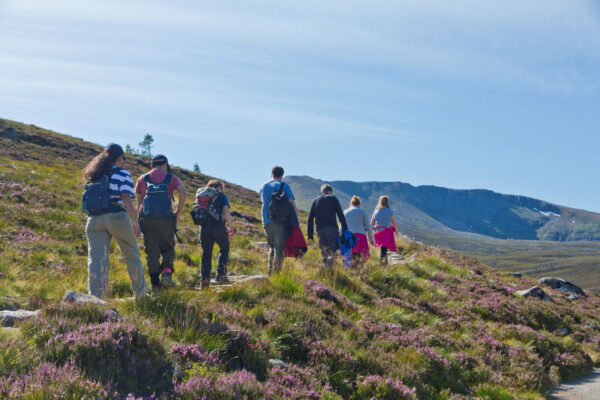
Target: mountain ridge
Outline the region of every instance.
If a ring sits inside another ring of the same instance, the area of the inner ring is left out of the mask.
[[[346,203],[355,194],[361,197],[365,208],[374,208],[379,195],[390,195],[391,205],[395,211],[400,224],[408,234],[420,239],[423,224],[427,222],[427,229],[454,236],[460,236],[466,233],[477,234],[499,239],[564,241],[600,240],[600,214],[559,205],[527,196],[502,194],[488,189],[454,189],[431,185],[414,186],[404,182],[387,182],[369,181],[365,182],[341,181],[326,181],[306,176],[296,176],[292,175],[285,178],[292,188],[300,206],[306,209],[312,199],[319,191],[320,185],[326,183],[331,184],[342,203]]]

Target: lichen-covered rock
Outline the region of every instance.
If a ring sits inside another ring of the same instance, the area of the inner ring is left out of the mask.
[[[16,322],[25,320],[37,316],[39,313],[39,309],[38,311],[18,310],[5,310],[0,312],[0,325],[6,327],[13,327]]]
[[[560,278],[544,277],[539,280],[539,284],[544,284],[552,288],[570,292],[587,297],[585,293],[582,288],[572,283]]]
[[[89,302],[106,306],[107,302],[94,296],[87,294],[75,291],[68,290],[63,297],[63,301],[71,303],[85,303]]]
[[[517,295],[518,294],[524,297],[529,297],[538,299],[544,301],[552,302],[553,300],[550,296],[539,287],[538,286],[534,286],[534,287],[525,290],[517,291]]]

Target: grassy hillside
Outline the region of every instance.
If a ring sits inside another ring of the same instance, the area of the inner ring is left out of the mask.
[[[493,266],[513,271],[521,271],[538,278],[549,275],[556,276],[572,281],[590,290],[600,293],[600,242],[583,240],[566,242],[547,240],[503,240],[481,234],[452,229],[414,205],[417,201],[407,202],[406,197],[395,197],[394,193],[416,189],[407,184],[397,183],[375,183],[333,182],[335,193],[340,199],[344,207],[350,202],[350,193],[358,195],[363,199],[363,207],[370,212],[374,208],[379,195],[389,194],[399,227],[402,233],[426,244],[448,247],[481,260]],[[286,178],[292,187],[301,207],[308,209],[313,198],[319,191],[322,181],[304,176]],[[591,227],[584,222],[580,225],[576,221],[584,221],[588,218],[595,219],[597,214],[547,205],[530,204],[529,207],[547,210],[553,209],[576,222],[568,229],[584,231]],[[540,228],[539,236],[548,238],[554,226],[561,225],[564,218],[550,217],[552,221]],[[519,213],[525,217],[531,213],[532,208],[525,207],[528,211],[522,209]],[[448,207],[452,208],[456,204],[450,203]],[[423,190],[434,190],[425,186]],[[583,237],[577,233],[574,237]]]
[[[111,253],[111,299],[109,306],[61,304],[57,302],[67,289],[85,291],[87,278],[84,218],[79,211],[80,169],[98,147],[80,140],[8,121],[0,122],[17,128],[18,140],[0,135],[0,297],[2,309],[18,307],[43,310],[38,317],[0,334],[0,398],[32,399],[133,398],[224,399],[470,399],[542,399],[548,388],[562,380],[585,374],[600,363],[600,298],[594,295],[572,302],[564,292],[546,289],[554,299],[553,304],[518,296],[515,291],[535,285],[530,278],[519,279],[465,257],[444,250],[402,240],[404,263],[382,269],[373,259],[357,271],[321,269],[318,250],[313,244],[303,260],[286,260],[282,274],[235,285],[219,291],[198,292],[200,251],[195,229],[186,218],[179,226],[185,244],[177,246],[176,277],[180,288],[139,302],[115,299],[132,296],[121,253],[113,246]],[[233,239],[230,271],[236,274],[266,273],[265,251],[258,242],[264,240],[259,225],[236,217],[237,236]],[[234,210],[258,218],[258,195],[243,188],[227,185]],[[182,170],[176,171],[190,191],[209,177]],[[135,175],[143,171],[145,160],[136,158],[126,165]],[[118,310],[119,318],[108,311],[108,306]]]

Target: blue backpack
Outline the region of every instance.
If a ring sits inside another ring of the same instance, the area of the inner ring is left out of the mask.
[[[145,196],[142,205],[142,209],[140,215],[141,219],[147,218],[150,219],[175,218],[172,211],[171,198],[169,195],[169,187],[172,176],[173,175],[168,172],[165,178],[161,183],[153,183],[148,173],[143,177],[147,187]]]
[[[123,208],[119,205],[117,201],[111,199],[109,188],[110,175],[104,175],[97,180],[86,183],[84,191],[82,195],[82,212],[89,215],[94,216],[114,212],[123,211]]]

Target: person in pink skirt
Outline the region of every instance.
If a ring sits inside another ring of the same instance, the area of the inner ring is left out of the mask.
[[[360,207],[361,201],[358,196],[353,196],[350,203],[350,207],[343,212],[346,219],[349,231],[357,237],[357,242],[355,246],[351,251],[352,265],[354,267],[363,263],[369,259],[370,255],[369,243],[374,244],[375,241],[372,227],[369,223],[367,213]],[[368,235],[368,242],[367,239],[367,233]]]
[[[371,223],[374,233],[376,247],[380,247],[380,259],[382,264],[387,264],[387,256],[388,250],[391,251],[396,252],[395,236],[398,235],[398,232],[393,212],[389,205],[389,196],[381,196],[371,219]]]

